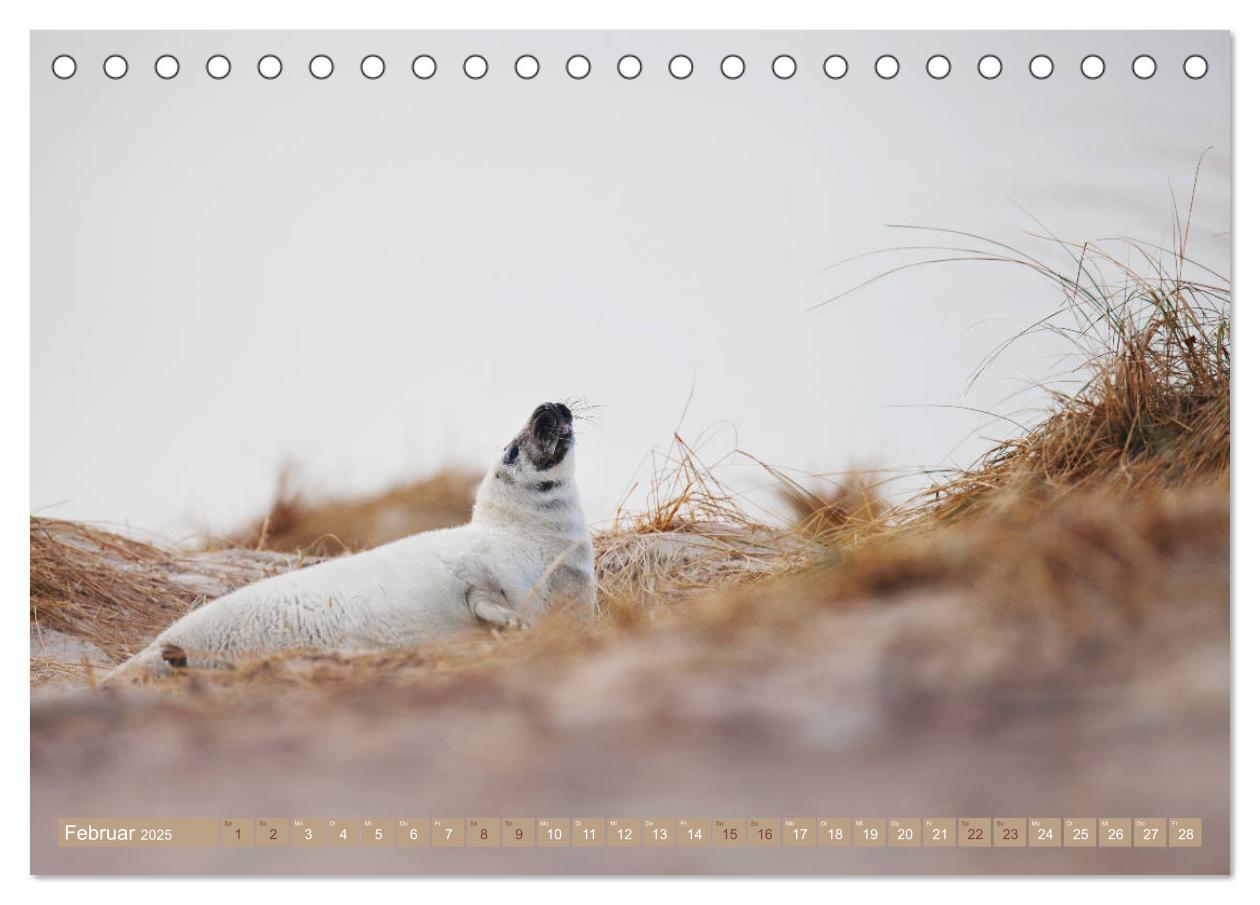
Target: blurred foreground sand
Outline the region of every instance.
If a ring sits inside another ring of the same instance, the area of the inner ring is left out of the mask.
[[[647,631],[609,648],[575,653],[556,665],[483,671],[443,682],[340,686],[274,682],[244,693],[208,686],[175,696],[160,690],[35,692],[32,710],[32,870],[37,873],[902,873],[1217,873],[1229,871],[1229,733],[1228,549],[1177,555],[1160,574],[1169,599],[1132,631],[1067,659],[1036,631],[983,624],[966,595],[918,593],[815,614],[807,631],[790,639],[755,623],[706,642],[703,634]],[[509,849],[71,850],[55,846],[56,819],[70,816],[517,816],[1202,816],[1206,845],[1197,849]]]

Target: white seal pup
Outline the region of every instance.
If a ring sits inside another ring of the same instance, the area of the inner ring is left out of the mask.
[[[421,533],[370,550],[279,575],[248,585],[191,611],[158,635],[148,647],[104,676],[105,684],[190,667],[226,667],[237,661],[285,651],[342,651],[410,647],[484,624],[505,628],[522,626],[544,608],[562,602],[594,615],[595,583],[591,536],[574,483],[573,416],[564,404],[550,403],[539,406],[479,486],[470,522],[462,526]]]

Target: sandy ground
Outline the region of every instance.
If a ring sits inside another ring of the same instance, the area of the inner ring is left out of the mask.
[[[966,596],[924,594],[822,611],[806,630],[788,635],[756,625],[715,638],[696,632],[648,631],[610,650],[569,657],[555,667],[475,674],[420,684],[262,686],[246,694],[194,685],[187,693],[35,689],[32,700],[32,870],[36,873],[505,873],[1171,873],[1222,873],[1230,870],[1228,550],[1170,563],[1166,602],[1120,633],[1072,644],[1050,623],[993,624]],[[56,818],[123,816],[512,816],[1183,816],[1204,818],[1204,847],[1179,849],[479,849],[97,850],[57,848]]]

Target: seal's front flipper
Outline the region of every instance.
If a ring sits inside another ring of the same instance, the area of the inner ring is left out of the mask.
[[[471,611],[479,619],[499,628],[519,629],[524,627],[523,619],[506,604],[506,599],[501,591],[493,591],[479,587],[471,587],[467,593],[467,601]]]

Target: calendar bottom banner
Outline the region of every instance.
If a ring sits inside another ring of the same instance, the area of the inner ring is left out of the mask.
[[[1203,820],[1196,817],[666,817],[662,818],[476,817],[471,818],[379,817],[247,817],[243,818],[64,818],[59,821],[58,846],[70,848],[150,847],[291,848],[341,847],[392,848],[649,848],[653,847],[840,848],[1195,848],[1203,845]]]

